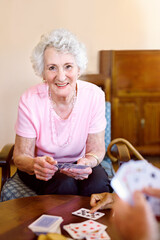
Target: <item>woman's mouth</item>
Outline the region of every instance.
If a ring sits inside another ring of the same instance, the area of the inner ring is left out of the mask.
[[[57,86],[59,87],[63,87],[67,85],[68,85],[68,83],[60,84],[56,83]]]

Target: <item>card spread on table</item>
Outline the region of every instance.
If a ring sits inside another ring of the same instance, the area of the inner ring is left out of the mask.
[[[80,223],[76,223],[63,226],[64,229],[70,234],[72,238],[77,239],[84,239],[84,238],[88,240],[93,239],[98,240],[96,239],[100,239],[109,240],[110,238],[106,232],[105,229],[108,227],[100,223],[93,220],[88,220]]]
[[[89,219],[96,220],[100,218],[106,214],[100,212],[90,213],[90,210],[85,208],[82,208],[76,211],[72,212],[72,214],[77,216],[82,217]]]
[[[28,226],[30,230],[31,229],[34,232],[38,234],[43,233],[51,232],[55,232],[59,233],[59,229],[60,225],[61,224],[63,220],[62,217],[58,216],[45,215],[45,214],[41,216],[31,224]]]
[[[85,165],[81,165],[72,163],[60,163],[56,164],[56,165],[59,170],[61,169],[68,168],[83,169],[87,168],[89,167]]]
[[[147,162],[146,160],[139,160],[137,161],[131,160],[128,162],[123,164],[116,173],[114,177],[111,182],[111,185],[120,198],[130,203],[131,204],[133,204],[133,197],[132,199],[133,193],[137,190],[141,190],[145,187],[149,187],[158,188],[160,189],[160,169]],[[146,198],[150,204],[152,208],[155,215],[160,216],[160,199],[156,198],[157,197],[146,196]]]

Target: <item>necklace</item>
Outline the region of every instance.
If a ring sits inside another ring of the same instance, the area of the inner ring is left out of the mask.
[[[75,104],[77,97],[76,92],[76,88],[73,93],[73,95],[71,99],[69,105],[70,103],[72,108],[73,108]],[[50,101],[51,102],[53,107],[57,104],[56,103],[52,98],[51,94],[51,90],[49,88],[48,93]]]
[[[66,147],[71,142],[74,128],[75,116],[75,111],[76,113],[74,106],[77,98],[76,94],[76,90],[75,90],[70,102],[72,107],[72,114],[70,110],[70,112],[69,116],[67,119],[63,119],[58,116],[55,111],[55,107],[56,103],[52,100],[50,90],[48,90],[48,93],[50,105],[50,117],[51,135],[53,143],[60,147]]]

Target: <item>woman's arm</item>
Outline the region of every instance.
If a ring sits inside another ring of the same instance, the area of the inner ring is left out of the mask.
[[[103,160],[105,153],[105,140],[104,142],[105,131],[104,131],[97,133],[93,134],[89,134],[87,139],[86,146],[86,153],[84,157],[78,160],[78,164],[81,164],[90,166],[92,168],[98,165]]]
[[[26,138],[16,135],[14,150],[13,157],[14,162],[17,168],[28,173],[29,174],[34,174],[34,169],[33,164],[34,166],[35,148],[35,138]]]
[[[77,164],[83,165],[87,165],[89,167],[85,169],[62,169],[61,172],[69,176],[80,180],[87,179],[90,174],[92,173],[92,168],[98,165],[103,160],[105,153],[104,130],[102,132],[94,134],[89,134],[87,139],[86,146],[86,152],[85,156],[77,161]]]
[[[47,156],[39,157],[35,157],[35,143],[36,139],[32,138],[26,138],[16,135],[15,145],[14,150],[13,156],[14,162],[18,169],[27,173],[31,175],[34,174],[35,174],[37,179],[40,179],[46,181],[52,178],[52,177],[58,169],[56,166],[54,166],[57,162],[51,157]]]

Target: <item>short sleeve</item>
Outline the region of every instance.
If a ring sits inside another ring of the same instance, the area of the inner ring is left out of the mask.
[[[15,128],[16,134],[23,137],[32,138],[36,138],[36,130],[34,124],[33,117],[34,119],[32,108],[33,107],[31,103],[27,97],[26,98],[26,94],[25,94],[23,95],[22,95],[19,102],[18,111],[17,122],[16,120]]]

